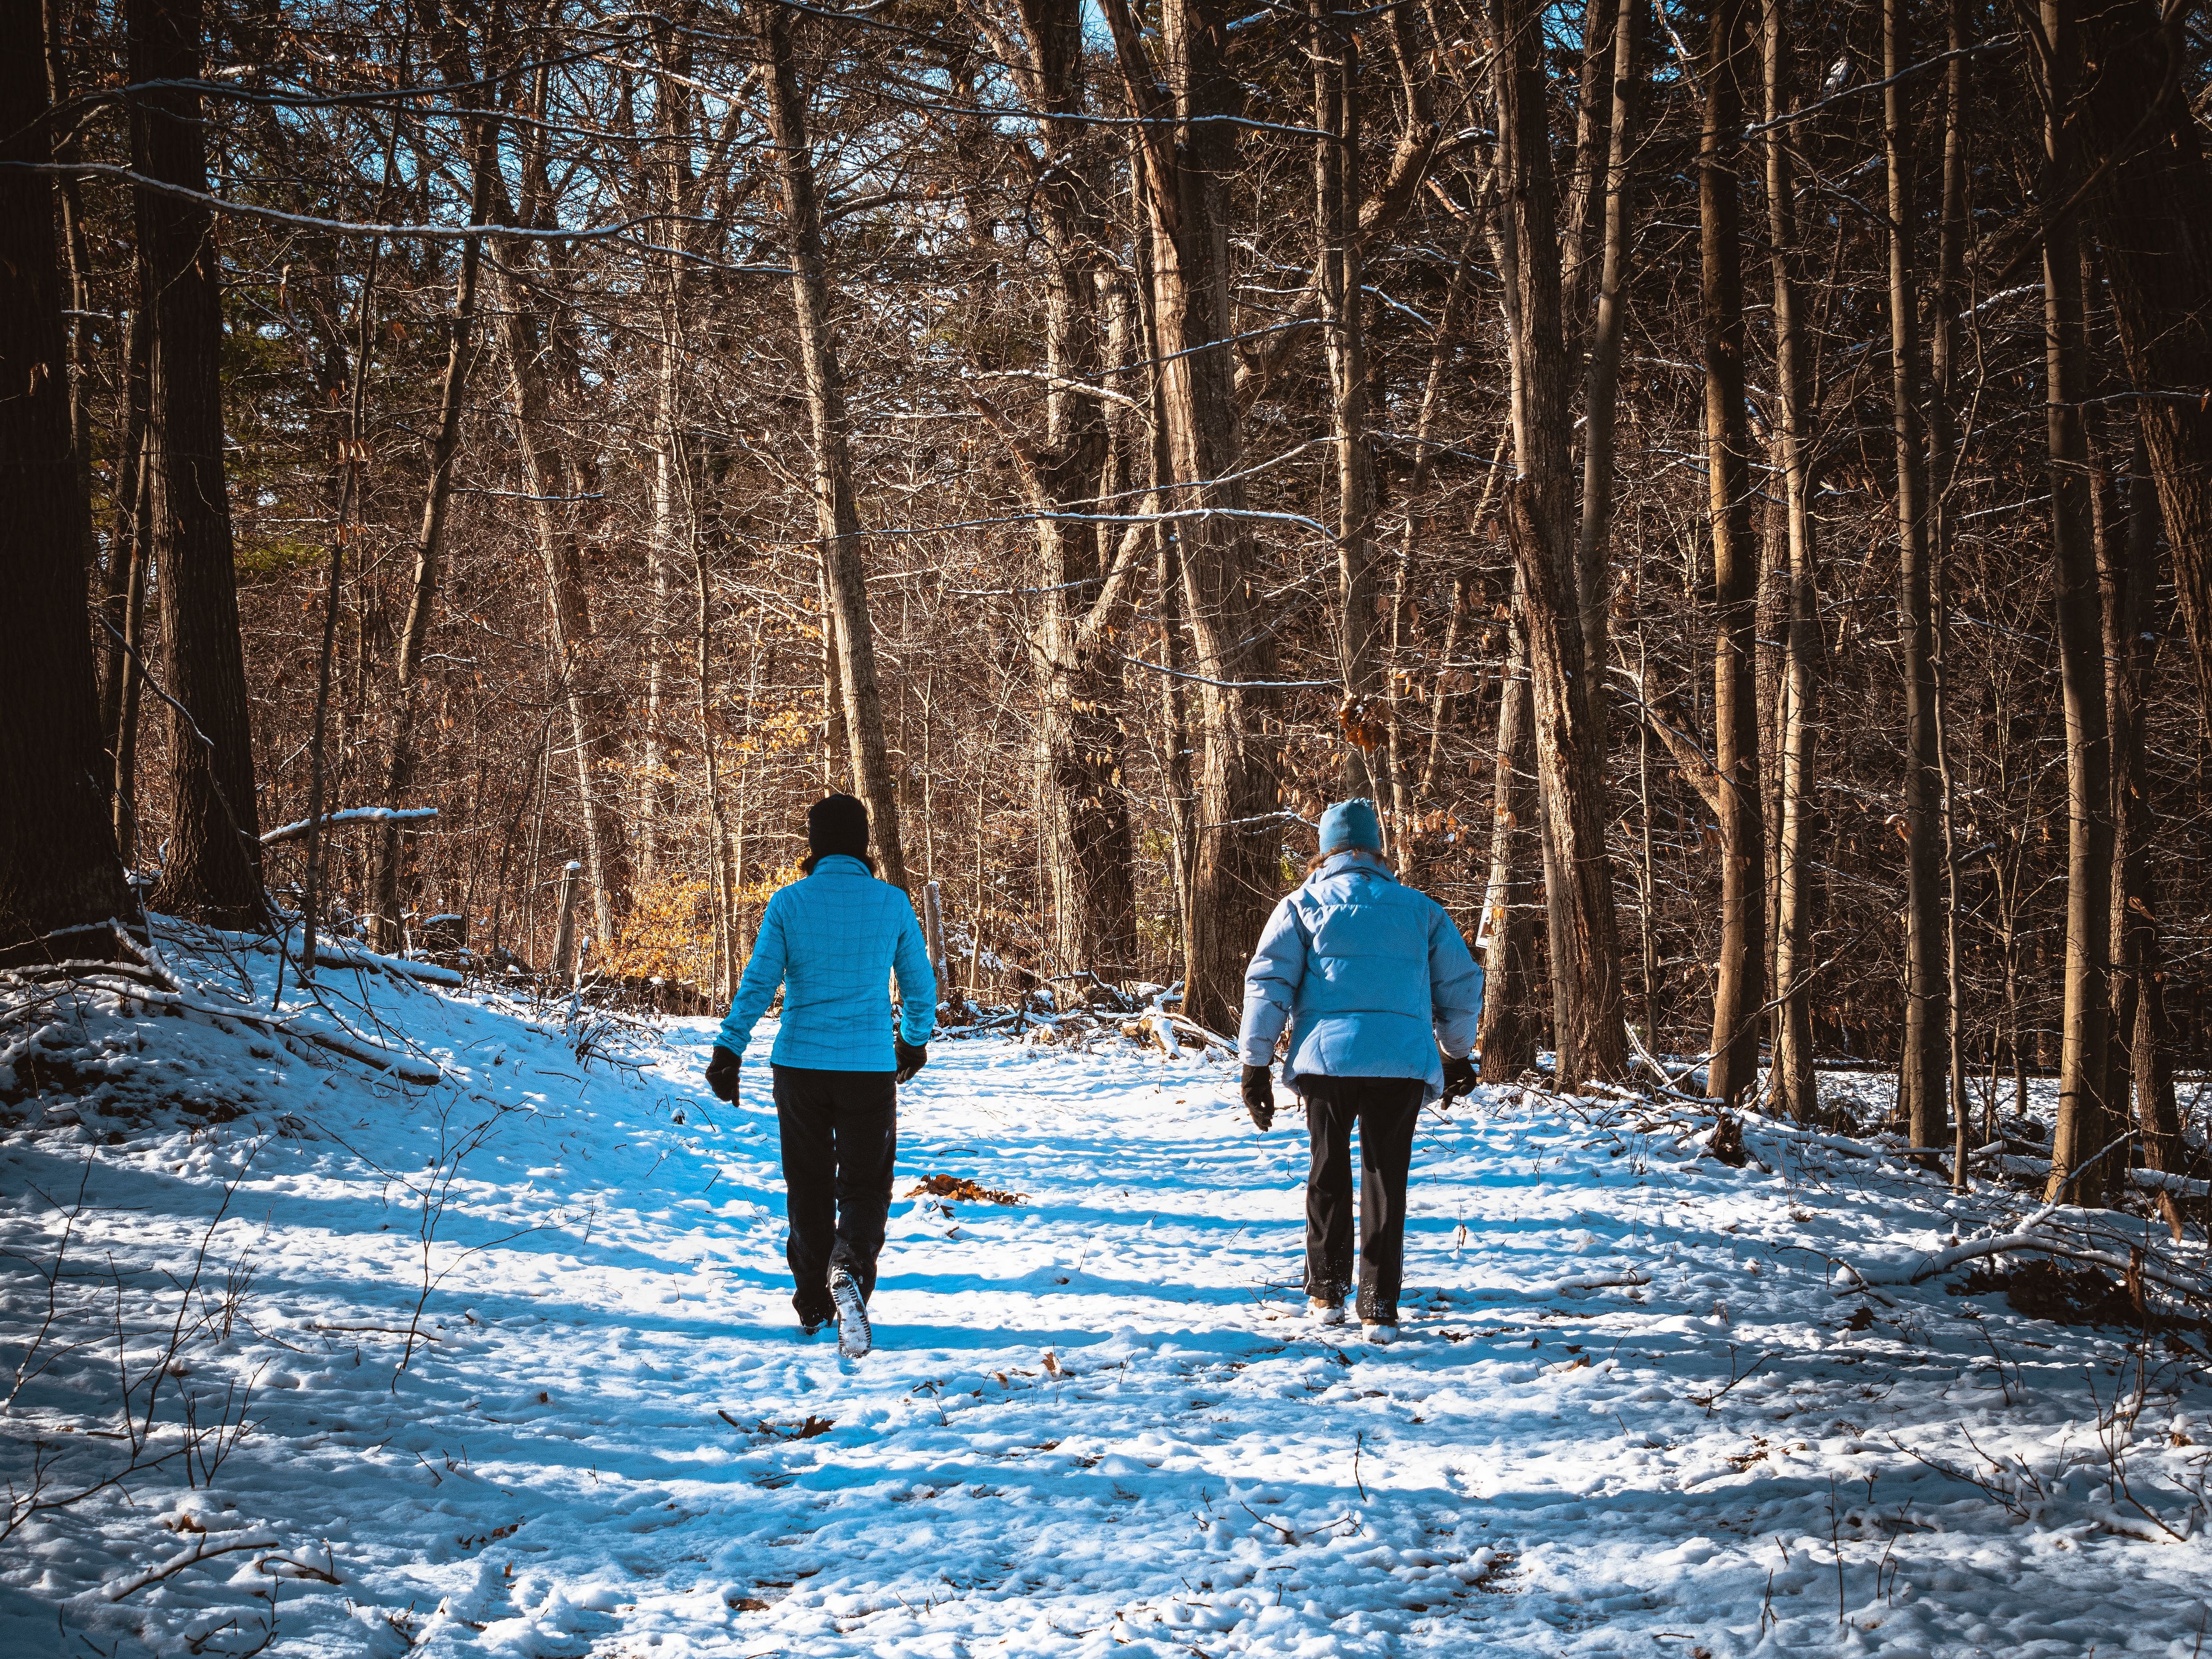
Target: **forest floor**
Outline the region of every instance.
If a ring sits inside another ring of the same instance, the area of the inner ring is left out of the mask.
[[[750,1064],[734,1108],[702,1086],[711,1022],[568,1030],[550,1012],[325,969],[324,999],[288,1035],[79,990],[0,1027],[0,1384],[17,1389],[0,1440],[19,1500],[41,1439],[50,1498],[122,1480],[24,1520],[0,1552],[0,1653],[441,1655],[1590,1655],[2198,1653],[2206,1631],[2212,1370],[2203,1330],[2057,1322],[2066,1287],[2023,1255],[1971,1262],[1917,1285],[1864,1288],[1953,1240],[2007,1231],[2033,1203],[1998,1189],[1963,1197],[1866,1142],[1751,1121],[1741,1168],[1707,1154],[1690,1109],[1496,1089],[1424,1121],[1416,1150],[1403,1342],[1380,1349],[1301,1318],[1303,1121],[1292,1107],[1261,1137],[1235,1104],[1231,1066],[1135,1048],[943,1036],[902,1102],[898,1194],[874,1310],[878,1351],[854,1362],[793,1324],[768,1066]],[[442,1081],[415,1087],[298,1039],[341,1020],[434,1061]],[[267,1008],[273,957],[231,961],[232,994]],[[1021,1202],[913,1194],[931,1176],[969,1179]],[[2080,1228],[2146,1243],[2140,1218],[2069,1212]],[[2204,1264],[2158,1231],[2160,1257],[2177,1272]]]

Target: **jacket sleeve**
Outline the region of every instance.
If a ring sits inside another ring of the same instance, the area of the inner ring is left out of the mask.
[[[1273,1063],[1275,1045],[1291,1017],[1306,964],[1307,942],[1294,906],[1288,897],[1279,902],[1266,927],[1247,970],[1237,1048],[1242,1063],[1265,1066]]]
[[[1457,1059],[1472,1054],[1477,1042],[1484,992],[1484,977],[1457,927],[1440,905],[1433,909],[1430,928],[1429,963],[1434,1026],[1439,1046],[1446,1054]]]
[[[787,958],[781,906],[772,897],[763,914],[761,927],[726,1018],[718,1031],[715,1045],[742,1057],[753,1029],[770,1004],[785,977]]]
[[[905,1042],[916,1047],[926,1043],[933,1032],[939,992],[935,974],[929,959],[926,939],[910,904],[901,893],[897,905],[899,933],[895,949],[893,966],[899,988],[901,1006],[900,1032]]]

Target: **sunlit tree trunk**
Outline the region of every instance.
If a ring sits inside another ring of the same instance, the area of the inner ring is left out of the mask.
[[[1813,878],[1812,793],[1817,751],[1816,692],[1820,641],[1817,611],[1815,528],[1810,506],[1813,484],[1807,429],[1809,370],[1798,283],[1798,229],[1790,134],[1771,125],[1765,142],[1776,344],[1777,444],[1781,460],[1788,538],[1788,606],[1778,733],[1780,750],[1780,825],[1778,838],[1774,994],[1779,1001],[1774,1026],[1772,1095],[1778,1109],[1802,1121],[1815,1115],[1817,1101],[1808,982],[1813,965],[1808,958]],[[1788,0],[1764,0],[1762,23],[1765,121],[1777,122],[1790,104]]]
[[[1534,925],[1531,873],[1537,859],[1534,830],[1535,777],[1533,702],[1525,645],[1524,608],[1516,597],[1510,623],[1513,647],[1501,673],[1501,702],[1495,751],[1488,881],[1486,890],[1485,994],[1479,1033],[1483,1081],[1511,1082],[1535,1064],[1539,1024],[1533,1013]]]
[[[2087,379],[2087,348],[2080,240],[2075,216],[2058,214],[2046,223],[2043,239],[2048,446],[2057,581],[2056,617],[2063,696],[2068,787],[2069,855],[2059,1106],[2046,1198],[2094,1205],[2102,1200],[2106,1165],[2082,1168],[2105,1145],[2112,831],[2109,791],[2110,743],[2085,434],[2080,404]],[[2082,61],[2072,0],[2043,0],[2040,21],[2051,51],[2048,68],[2042,201],[2063,204],[2078,187],[2083,167],[2079,122],[2070,118]]]
[[[780,5],[769,5],[758,13],[758,49],[781,184],[798,331],[813,429],[815,501],[828,597],[836,623],[837,667],[855,787],[868,810],[879,873],[895,886],[907,887],[899,811],[885,738],[858,510],[854,491],[844,385],[830,318],[831,300],[809,134],[793,49],[790,13]]]
[[[1538,775],[1543,797],[1559,1087],[1571,1091],[1583,1080],[1617,1079],[1626,1070],[1626,1048],[1611,861],[1607,849],[1602,757],[1594,731],[1590,679],[1602,666],[1585,661],[1574,507],[1568,357],[1563,328],[1556,192],[1544,100],[1540,14],[1520,0],[1498,0],[1492,15],[1500,45],[1495,82],[1500,114],[1501,176],[1514,370],[1516,477],[1505,504],[1509,536],[1527,619]]]
[[[1160,13],[1159,63],[1124,0],[1101,0],[1127,88],[1144,121],[1139,153],[1147,178],[1151,277],[1163,362],[1160,387],[1174,481],[1163,503],[1178,513],[1176,533],[1200,690],[1202,750],[1197,778],[1185,1008],[1194,1023],[1218,1031],[1233,1028],[1240,1017],[1243,968],[1281,884],[1281,813],[1275,740],[1265,732],[1273,653],[1249,583],[1253,555],[1240,470],[1243,429],[1230,317],[1226,234],[1237,151],[1236,115],[1244,95],[1227,59],[1227,13],[1217,0],[1167,0]]]
[[[416,544],[409,603],[394,665],[389,742],[380,805],[405,806],[416,785],[419,749],[423,653],[442,574],[454,466],[459,447],[466,388],[478,354],[476,312],[480,261],[480,243],[473,236],[462,241],[453,311],[447,319],[447,347],[436,427],[429,450],[430,475]],[[397,949],[401,939],[399,887],[402,848],[400,826],[389,821],[370,832],[368,922],[371,947],[385,952]],[[492,206],[497,123],[487,114],[470,122],[472,153],[471,222],[484,223]],[[433,45],[447,82],[457,86],[473,78],[465,34],[448,22],[434,31]]]
[[[1755,1083],[1765,965],[1764,835],[1759,801],[1754,650],[1757,558],[1751,523],[1751,446],[1746,404],[1739,185],[1735,169],[1742,106],[1739,78],[1748,48],[1742,0],[1717,0],[1704,74],[1705,115],[1699,155],[1699,206],[1709,509],[1716,589],[1715,755],[1723,862],[1722,911],[1708,1093],[1731,1103]]]
[[[1372,797],[1386,811],[1393,805],[1378,785],[1376,763],[1381,731],[1382,632],[1377,600],[1373,464],[1367,432],[1367,371],[1361,252],[1357,225],[1361,161],[1359,138],[1361,63],[1357,26],[1336,0],[1310,0],[1316,127],[1324,135],[1315,141],[1316,261],[1334,430],[1339,593],[1339,656],[1342,678],[1343,784],[1347,795]]]
[[[1948,1140],[1946,1099],[1948,1018],[1939,854],[1942,792],[1937,752],[1933,593],[1929,571],[1926,445],[1919,407],[1923,392],[1917,274],[1913,244],[1917,222],[1910,112],[1900,73],[1910,58],[1900,0],[1882,0],[1885,88],[1884,119],[1889,209],[1888,271],[1893,439],[1895,449],[1901,619],[1905,696],[1906,974],[1901,1108],[1911,1146],[1933,1148]]]

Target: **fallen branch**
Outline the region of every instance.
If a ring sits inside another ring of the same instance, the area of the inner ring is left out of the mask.
[[[437,817],[439,808],[400,809],[387,807],[358,807],[326,813],[319,819],[302,819],[270,830],[260,837],[259,844],[265,848],[305,836],[317,823],[325,829],[360,823],[407,823]]]
[[[1917,1285],[1948,1272],[1966,1261],[2002,1254],[2030,1252],[2104,1267],[2126,1273],[2131,1267],[2129,1256],[2059,1241],[2025,1229],[1997,1237],[1966,1242],[1938,1252],[1924,1253],[1887,1268],[1863,1268],[1839,1259],[1836,1264],[1854,1280],[1852,1288]],[[2204,1297],[2212,1293],[2212,1285],[2180,1276],[2147,1255],[2137,1267],[2141,1275],[2182,1296]],[[2043,1218],[2040,1215],[2027,1224],[2031,1228]]]
[[[118,1601],[151,1584],[162,1581],[199,1563],[219,1556],[249,1550],[273,1550],[279,1547],[278,1540],[266,1534],[258,1534],[220,1544],[212,1543],[212,1535],[204,1534],[190,1548],[149,1569],[105,1588],[102,1593],[110,1602]]]

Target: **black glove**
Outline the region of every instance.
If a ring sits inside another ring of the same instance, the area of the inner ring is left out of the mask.
[[[1443,1061],[1443,1103],[1447,1108],[1457,1098],[1471,1092],[1478,1082],[1478,1074],[1473,1056],[1457,1057],[1446,1056]]]
[[[1275,1109],[1269,1066],[1247,1065],[1243,1067],[1242,1089],[1243,1102],[1256,1127],[1263,1133],[1272,1127]]]
[[[896,1066],[896,1082],[901,1084],[908,1082],[927,1063],[927,1044],[909,1044],[902,1037],[895,1034],[894,1041]]]
[[[740,1062],[738,1056],[718,1044],[713,1050],[704,1076],[710,1090],[717,1097],[726,1102],[733,1102],[737,1099]]]

